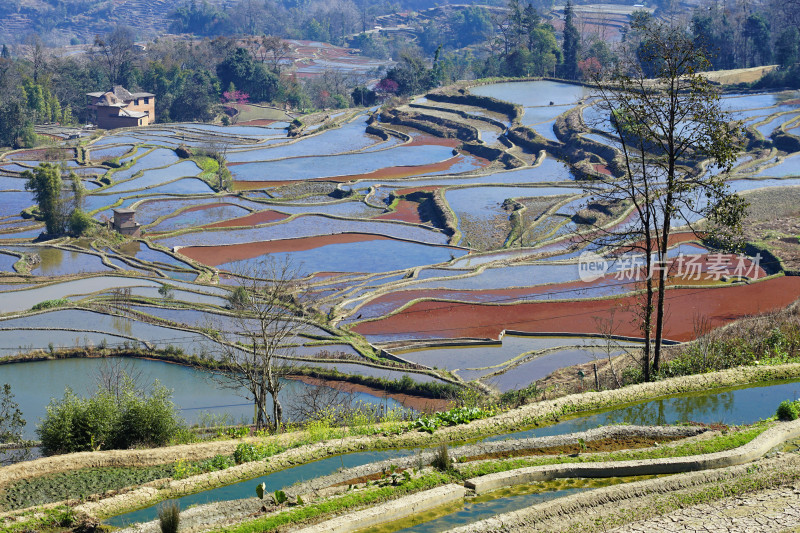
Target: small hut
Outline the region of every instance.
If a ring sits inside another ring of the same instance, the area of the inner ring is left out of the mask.
[[[114,220],[113,224],[114,230],[121,234],[131,236],[138,237],[140,234],[140,224],[135,221],[135,210],[128,208],[113,208]]]

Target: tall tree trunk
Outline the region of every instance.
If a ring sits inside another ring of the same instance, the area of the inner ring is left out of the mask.
[[[278,394],[277,393],[272,396],[273,402],[273,410],[274,418],[276,426],[276,433],[281,433],[282,415],[282,406],[278,398]]]
[[[644,310],[643,323],[642,325],[644,337],[644,350],[642,364],[644,379],[646,382],[650,382],[650,373],[651,349],[652,345],[651,336],[653,301],[653,288],[652,277],[648,275],[646,281],[646,304]],[[651,256],[648,252],[647,268],[648,270],[646,274],[650,272],[650,265],[652,260]]]
[[[658,259],[660,263],[658,289],[657,301],[655,342],[653,364],[653,371],[658,372],[660,368],[661,351],[663,335],[665,308],[665,299],[666,279],[667,275],[666,264],[668,241],[671,229],[672,207],[674,200],[674,196],[672,191],[675,180],[675,163],[673,158],[669,161],[668,177],[668,192],[666,198],[665,207],[660,240],[657,244],[658,248]],[[670,138],[669,150],[674,151],[673,143]]]

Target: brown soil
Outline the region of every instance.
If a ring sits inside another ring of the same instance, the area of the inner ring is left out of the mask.
[[[293,239],[288,239],[230,245],[206,246],[193,246],[181,248],[179,253],[206,265],[215,266],[228,262],[249,259],[270,253],[294,252],[307,250],[331,244],[358,242],[374,240],[392,240],[388,237],[359,233],[349,233]]]
[[[364,180],[395,179],[420,176],[436,172],[444,172],[450,169],[457,164],[466,159],[472,159],[478,161],[482,167],[491,164],[488,160],[474,156],[460,154],[446,160],[434,163],[419,165],[388,167],[364,174],[338,176],[327,178],[320,178],[310,181],[327,181],[348,182],[358,180]]]
[[[637,296],[621,298],[567,302],[537,302],[503,305],[455,303],[432,300],[418,303],[393,316],[356,325],[353,329],[361,335],[394,334],[405,333],[427,338],[497,338],[505,328],[533,332],[565,332],[584,333],[597,331],[596,317],[608,318],[613,311],[619,326],[618,335],[640,336],[636,314],[639,303]],[[664,338],[686,342],[694,337],[694,316],[705,317],[714,328],[740,318],[785,307],[800,297],[800,277],[780,277],[756,283],[736,285],[722,288],[670,289],[666,296],[666,318]]]
[[[400,199],[397,204],[394,212],[392,212],[376,216],[375,219],[388,220],[397,220],[415,223],[422,223],[423,221],[419,213],[420,207],[419,203],[410,201],[405,199]]]
[[[608,438],[586,442],[584,448],[577,444],[566,445],[542,448],[536,448],[494,452],[467,457],[458,461],[463,462],[469,462],[487,459],[495,459],[544,455],[567,455],[583,453],[594,453],[646,448],[653,447],[656,443],[660,444],[685,438],[676,436],[672,437],[663,436],[658,438],[639,436]]]
[[[272,187],[277,187],[299,183],[296,181],[289,180],[279,181],[242,181],[234,180],[233,184],[233,188],[235,192],[266,189]]]
[[[483,290],[465,290],[435,289],[405,290],[386,294],[373,299],[365,307],[376,305],[384,306],[388,303],[392,303],[397,307],[416,299],[443,300],[459,300],[466,302],[505,303],[528,296],[553,291],[564,293],[553,297],[567,299],[577,296],[579,290],[590,288],[594,286],[621,283],[617,281],[610,281],[602,278],[589,283],[578,281],[556,284],[503,289]],[[629,290],[635,290],[635,286],[631,282]],[[442,302],[440,306],[449,305]]]
[[[251,120],[242,122],[237,122],[237,125],[242,126],[267,126],[277,121],[269,119],[255,119]]]
[[[245,226],[254,226],[270,222],[273,222],[286,219],[289,215],[273,210],[262,210],[239,218],[231,219],[203,226],[206,228],[219,228]]]
[[[425,134],[413,134],[410,142],[403,146],[412,146],[433,145],[453,147],[454,148],[462,144],[460,140],[453,138],[447,138],[437,137]]]
[[[408,195],[420,192],[423,193],[434,193],[440,189],[441,189],[441,186],[424,186],[420,187],[412,187],[400,189],[395,190],[397,195]]]
[[[611,176],[612,172],[608,168],[606,165],[600,164],[594,164],[593,167],[595,171]]]
[[[435,399],[399,393],[388,393],[382,390],[369,387],[365,385],[352,383],[346,381],[328,380],[305,376],[292,376],[292,378],[305,383],[313,385],[322,385],[334,388],[348,393],[361,392],[369,394],[378,397],[387,397],[396,400],[404,406],[420,412],[430,412],[446,410],[450,404],[449,400],[439,399]]]
[[[432,192],[416,192],[406,193],[404,197],[400,198],[396,206],[396,211],[374,217],[380,219],[391,219],[419,223],[429,224],[444,229],[448,226],[442,215],[441,210],[436,204],[435,196]]]

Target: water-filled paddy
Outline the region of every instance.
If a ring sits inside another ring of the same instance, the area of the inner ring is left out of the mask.
[[[574,107],[574,105],[552,105],[554,106],[525,107],[521,122],[523,125],[528,126],[545,122],[551,122],[558,116]]]
[[[446,515],[425,521],[427,513],[416,515],[410,519],[368,529],[363,533],[437,533],[464,526],[501,514],[508,513],[542,503],[592,489],[603,484],[593,480],[577,480],[574,487],[561,489],[547,488],[546,484],[516,487],[512,490],[502,490],[466,500],[462,503],[449,507]],[[430,514],[435,516],[435,511]]]
[[[14,272],[13,266],[20,258],[14,255],[4,253],[0,253],[0,270],[7,272]]]
[[[221,203],[200,206],[196,209],[187,210],[165,220],[150,229],[150,231],[165,232],[174,231],[186,228],[195,228],[201,226],[218,222],[220,220],[227,220],[248,215],[250,211],[241,206]]]
[[[215,198],[181,198],[146,200],[140,202],[136,208],[136,220],[143,225],[148,225],[153,223],[159,218],[168,216],[174,214],[178,211],[188,208],[195,208],[199,209],[215,205],[236,205],[245,209],[242,213],[248,212],[252,209],[264,209],[263,204],[233,196],[224,196]],[[214,222],[221,220],[217,219]]]
[[[143,261],[161,263],[179,268],[192,269],[191,265],[183,261],[178,260],[166,252],[155,249],[140,241],[133,241],[124,245],[123,251],[127,254],[132,256],[139,260]]]
[[[789,113],[777,117],[773,119],[762,125],[756,127],[755,129],[765,137],[769,137],[774,130],[784,124],[796,119],[799,116],[796,114]]]
[[[162,148],[158,148],[137,159],[135,163],[128,168],[116,171],[111,178],[116,182],[130,179],[137,173],[141,171],[163,167],[174,164],[179,161],[178,156],[171,150]]]
[[[31,273],[38,276],[58,276],[81,273],[93,273],[111,270],[103,264],[100,256],[52,247],[16,246],[7,246],[4,248],[22,253],[35,254],[39,256],[40,261],[31,267]]]
[[[580,85],[543,80],[538,81],[500,83],[475,87],[470,89],[470,93],[481,96],[486,96],[521,105],[527,108],[545,106],[550,104],[557,105],[574,104],[591,94],[591,89]]]
[[[638,403],[630,406],[567,420],[553,425],[489,437],[483,440],[491,441],[513,438],[525,438],[558,435],[591,429],[597,426],[618,423],[646,425],[663,425],[689,421],[705,423],[749,424],[773,415],[776,405],[785,399],[797,397],[800,392],[800,382],[785,382],[733,390],[713,391]],[[298,482],[329,474],[342,467],[346,468],[412,454],[412,451],[388,450],[376,452],[363,452],[334,457],[288,469],[259,478],[183,497],[180,501],[181,506],[253,497],[253,486],[263,481],[271,492]],[[152,520],[156,517],[155,506],[108,519],[107,524],[122,526],[138,521]]]
[[[200,353],[203,347],[209,347],[212,343],[201,335],[191,332],[142,322],[125,317],[105,314],[86,310],[70,309],[51,311],[17,318],[13,318],[0,321],[0,327],[8,330],[18,328],[32,328],[44,330],[57,324],[59,328],[76,330],[69,333],[73,339],[82,336],[83,330],[87,330],[138,339],[154,346],[164,347],[171,344],[182,348],[188,353]],[[4,348],[12,349],[19,345],[24,345],[26,339],[35,340],[35,348],[46,349],[31,332],[25,329],[16,329],[14,338],[11,331],[6,337]]]
[[[359,272],[370,273],[385,272],[429,264],[444,262],[467,253],[462,250],[391,239],[374,239],[357,242],[325,245],[308,250],[288,252],[269,253],[269,257],[280,262],[290,259],[299,266],[300,274],[304,276],[316,272]],[[261,255],[248,259],[215,264],[220,269],[235,271],[242,268],[250,268],[263,260]],[[225,257],[224,247],[219,247],[220,259]]]
[[[498,375],[488,377],[481,380],[503,393],[515,389],[521,389],[540,379],[543,379],[557,370],[566,367],[604,359],[609,354],[602,348],[589,349],[585,348],[574,348],[555,351],[539,356],[508,369]],[[610,350],[611,358],[621,354],[625,351],[615,347],[615,342]],[[476,377],[464,372],[457,372],[464,379],[472,379]],[[586,388],[592,388],[592,376],[586,376]]]
[[[53,284],[46,286],[4,293],[0,294],[0,313],[25,310],[42,301],[62,298],[72,295],[82,295],[117,288],[144,286],[158,287],[162,285],[152,280],[111,276],[94,277]]]
[[[417,166],[445,161],[453,157],[453,149],[447,146],[431,145],[420,145],[416,146],[400,146],[383,151],[325,156],[313,156],[280,160],[261,163],[246,163],[229,167],[235,181],[289,181],[364,174],[388,167]]]
[[[207,195],[215,192],[206,182],[198,178],[183,178],[172,182],[142,190],[129,192],[104,195],[102,190],[96,194],[91,194],[84,199],[85,211],[94,212],[111,206],[120,207],[128,207],[143,197],[165,195]],[[94,217],[101,216],[99,212]],[[117,205],[122,200],[121,204]]]
[[[32,192],[18,192],[10,191],[1,193],[2,195],[2,202],[0,202],[0,217],[18,215],[24,209],[32,206],[36,204]]]
[[[754,176],[756,177],[765,176],[783,177],[790,176],[800,176],[800,154],[787,157],[774,166],[766,168]]]
[[[338,219],[316,215],[298,216],[292,220],[249,229],[240,229],[222,230],[198,233],[191,233],[160,239],[159,243],[169,248],[189,246],[227,245],[261,241],[308,237],[341,233],[371,233],[401,239],[433,244],[447,244],[448,238],[445,234],[418,226],[387,221],[373,221]]]
[[[200,505],[217,501],[225,501],[253,497],[255,486],[261,483],[265,483],[267,491],[271,493],[299,482],[307,481],[336,472],[338,469],[355,467],[382,460],[407,456],[412,452],[405,450],[391,450],[378,452],[361,452],[329,458],[219,488],[182,497],[177,500],[182,509],[192,505]],[[110,526],[123,527],[133,523],[152,520],[157,517],[157,508],[153,506],[110,518],[104,522]]]
[[[599,338],[581,337],[549,337],[504,335],[500,344],[468,345],[394,352],[401,357],[413,362],[432,367],[446,368],[450,370],[457,369],[480,368],[495,366],[505,363],[525,353],[544,350],[564,346],[584,346],[588,347],[577,351],[587,353],[590,347],[603,345],[603,340]]]
[[[25,191],[26,179],[8,176],[0,176],[0,191]]]
[[[136,359],[123,359],[122,366],[129,369],[132,375],[140,375],[139,382],[145,387],[151,385],[155,379],[173,392],[173,401],[181,410],[181,415],[190,423],[200,422],[202,413],[222,414],[229,413],[234,421],[251,420],[254,406],[245,399],[244,392],[223,387],[213,380],[210,373],[189,367],[150,360]],[[18,363],[2,366],[4,380],[12,385],[16,401],[19,405],[25,419],[29,422],[25,429],[26,437],[33,438],[37,420],[45,415],[45,408],[51,396],[61,398],[67,385],[78,395],[89,395],[96,391],[99,375],[105,360],[80,358],[49,361]],[[308,386],[302,382],[288,379],[279,397],[287,408],[291,399]],[[354,393],[356,400],[385,403],[390,407],[400,406],[395,400],[379,398],[363,393]]]
[[[105,193],[114,193],[127,192],[151,188],[157,185],[161,185],[185,177],[191,177],[199,175],[202,171],[193,161],[183,161],[164,168],[145,170],[141,176],[112,186],[102,191]],[[119,181],[119,176],[115,176],[115,181]]]
[[[261,161],[266,161],[285,158],[326,155],[359,150],[379,143],[379,139],[365,133],[366,122],[365,118],[359,118],[340,127],[327,130],[317,135],[301,139],[290,144],[279,146],[238,151],[229,153],[227,158],[230,163]]]
[[[566,187],[472,187],[449,190],[445,193],[446,200],[459,217],[466,215],[481,222],[488,223],[497,217],[508,218],[511,212],[503,209],[504,202],[509,199],[564,195],[578,195],[584,193],[582,189]]]
[[[554,435],[583,431],[596,427],[614,424],[661,425],[694,422],[713,424],[719,423],[731,425],[750,424],[773,416],[777,405],[784,400],[800,397],[800,382],[792,381],[766,385],[750,386],[728,390],[686,394],[678,396],[638,403],[628,406],[568,420],[546,427],[511,433],[502,437],[492,437],[486,440],[498,440],[502,438],[524,438]]]

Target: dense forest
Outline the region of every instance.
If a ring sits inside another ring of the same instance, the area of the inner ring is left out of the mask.
[[[85,94],[119,85],[156,94],[156,116],[160,122],[213,119],[226,100],[266,102],[300,110],[366,105],[385,97],[414,94],[461,79],[505,76],[510,77],[551,76],[567,79],[588,79],[614,64],[616,43],[583,26],[571,2],[556,10],[545,0],[534,3],[506,0],[500,5],[440,7],[398,15],[390,9],[415,7],[414,1],[394,5],[348,0],[309,3],[301,0],[243,0],[227,11],[208,2],[182,4],[170,13],[170,31],[196,36],[188,39],[161,38],[140,46],[135,29],[120,25],[95,37],[86,54],[56,55],[36,33],[27,36],[25,46],[3,45],[0,60],[0,145],[26,146],[34,142],[33,124],[55,122],[74,125],[85,121]],[[715,70],[777,64],[779,68],[758,82],[757,86],[800,86],[800,0],[744,6],[735,2],[704,4],[691,11],[675,12],[674,3],[655,3],[654,9],[634,11],[630,18],[646,23],[649,18],[673,20],[706,52]],[[305,81],[293,75],[286,38],[310,39],[358,48],[363,55],[395,61],[387,71],[355,76],[332,69]],[[403,21],[402,31],[367,31],[398,20]],[[622,40],[641,39],[633,32],[622,32]]]

